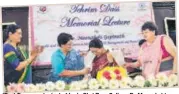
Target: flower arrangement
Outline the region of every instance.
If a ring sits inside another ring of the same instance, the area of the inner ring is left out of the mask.
[[[144,77],[140,75],[137,76],[133,79],[129,77],[123,76],[122,77],[120,80],[116,79],[111,79],[109,80],[104,78],[96,79],[92,79],[79,81],[75,81],[70,84],[66,84],[66,83],[62,81],[52,82],[43,83],[33,84],[26,84],[22,83],[14,84],[16,83],[11,83],[3,89],[7,92],[36,92],[51,91],[55,91],[72,90],[82,90],[89,89],[93,90],[100,89],[111,89],[128,88],[135,88],[152,87],[173,87],[178,86],[178,79],[177,75],[173,74],[167,77],[165,74],[157,74],[156,77],[152,76],[149,77],[151,78],[145,79],[144,78]]]
[[[117,66],[111,67],[108,66],[98,72],[97,75],[97,80],[103,79],[112,80],[112,79],[115,80],[120,80],[125,77],[127,77],[127,73],[126,69],[121,66]]]

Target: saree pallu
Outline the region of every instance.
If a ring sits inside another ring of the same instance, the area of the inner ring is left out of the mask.
[[[93,61],[92,66],[91,76],[92,78],[96,78],[97,76],[98,71],[106,67],[107,66],[117,66],[117,64],[115,60],[112,60],[115,62],[110,63],[107,58],[107,53],[110,51],[106,51],[105,53],[98,57],[95,57]]]
[[[12,45],[8,44],[4,44],[4,49],[3,47],[4,53],[4,77],[5,85],[8,85],[10,83],[23,83],[21,82],[27,83],[31,83],[32,81],[31,66],[29,65],[22,70],[19,71],[15,70],[18,66],[20,63],[21,62],[27,59],[28,58],[27,49],[26,51],[25,47],[21,46],[19,46],[15,49]]]
[[[173,59],[162,62],[162,58],[163,52],[161,45],[162,43],[161,39],[166,35],[158,35],[155,40],[151,45],[149,45],[146,43],[145,43],[141,46],[142,50],[139,56],[139,61],[141,62],[142,66],[142,71],[143,69],[142,73],[143,75],[146,79],[150,77],[151,76],[155,76],[159,73],[165,73],[166,75],[170,75],[172,73],[173,63]]]

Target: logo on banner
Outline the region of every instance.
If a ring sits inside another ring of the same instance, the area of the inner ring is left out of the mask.
[[[146,4],[147,3],[141,2],[143,3],[139,3],[138,6],[138,10],[141,11],[145,11],[147,7]]]
[[[44,14],[48,12],[46,11],[48,11],[46,6],[40,6],[38,11],[39,13],[43,13]]]

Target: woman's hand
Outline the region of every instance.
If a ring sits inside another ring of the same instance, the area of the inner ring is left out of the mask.
[[[130,64],[132,63],[127,62],[129,63],[125,63],[123,66],[126,68],[133,66]]]
[[[37,47],[38,51],[39,54],[43,52],[44,48],[43,46],[39,46]]]
[[[33,49],[30,54],[30,57],[33,58],[37,57],[38,53],[38,50],[37,49]]]
[[[87,54],[87,52],[80,52],[80,56],[86,56]]]
[[[107,56],[107,60],[108,58],[109,63],[113,63],[114,61],[113,62],[114,59],[111,53],[108,53]]]
[[[43,52],[44,48],[45,47],[41,46],[38,45],[34,47],[34,48],[30,53],[30,57],[29,58],[31,62],[36,59],[39,54]]]
[[[137,68],[141,66],[141,65],[140,61],[135,61],[137,62],[128,62],[123,65],[124,67],[129,68],[127,67]]]
[[[81,70],[65,70],[59,74],[59,76],[66,77],[70,77],[82,75],[88,74],[90,72],[90,68],[85,68]]]
[[[87,74],[90,72],[90,68],[85,68],[81,70],[81,73],[82,75]]]
[[[164,45],[168,53],[172,56],[174,60],[173,61],[173,72],[174,74],[177,73],[177,65],[178,67],[177,60],[177,49],[172,40],[170,37],[166,36],[165,38],[164,36]]]

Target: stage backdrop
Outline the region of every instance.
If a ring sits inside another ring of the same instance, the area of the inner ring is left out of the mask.
[[[151,2],[134,2],[130,3],[126,2],[120,3],[112,3],[78,4],[55,5],[37,6],[33,6],[28,9],[30,9],[29,13],[30,19],[29,18],[30,24],[30,39],[32,47],[37,44],[42,45],[46,48],[44,51],[39,57],[34,65],[49,65],[50,63],[52,53],[58,49],[57,41],[57,37],[60,33],[64,32],[72,34],[74,38],[74,43],[73,48],[77,50],[84,51],[88,51],[88,45],[89,41],[95,37],[100,38],[106,46],[110,47],[114,51],[121,50],[125,57],[136,58],[139,50],[138,41],[142,38],[141,33],[141,28],[142,24],[146,21],[153,21],[153,10]]]

